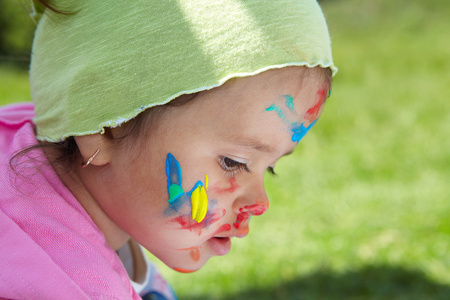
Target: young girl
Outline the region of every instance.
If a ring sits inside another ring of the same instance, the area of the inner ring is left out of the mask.
[[[213,256],[228,254],[233,236],[243,238],[248,234],[250,217],[262,215],[270,205],[262,182],[265,171],[272,172],[279,158],[291,152],[320,116],[331,86],[331,77],[336,71],[332,61],[328,31],[320,8],[315,0],[257,1],[230,0],[212,1],[189,0],[147,1],[59,0],[52,3],[41,1],[34,5],[44,12],[38,24],[33,47],[30,79],[33,103],[6,106],[0,110],[0,297],[11,299],[146,299],[175,299],[175,295],[141,251],[144,247],[175,271],[188,273],[198,270]]]

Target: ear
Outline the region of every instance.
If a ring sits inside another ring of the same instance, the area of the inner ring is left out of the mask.
[[[96,152],[100,149],[99,153],[95,157],[90,163],[90,165],[101,166],[111,163],[112,154],[111,143],[104,135],[98,133],[90,135],[82,136],[76,136],[74,137],[84,162],[88,161]]]

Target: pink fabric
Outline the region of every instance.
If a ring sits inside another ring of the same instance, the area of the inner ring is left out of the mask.
[[[8,165],[12,154],[36,143],[32,121],[34,108],[32,104],[19,104],[0,108],[0,298],[15,299],[140,299],[132,287],[125,269],[115,251],[108,246],[104,236],[70,192],[62,183],[52,168],[47,165],[44,154],[39,150],[33,150],[20,160],[15,174]]]

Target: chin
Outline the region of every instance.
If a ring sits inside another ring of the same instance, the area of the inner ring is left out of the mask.
[[[180,273],[192,273],[197,271],[201,269],[206,263],[209,259],[209,258],[205,260],[201,259],[200,260],[195,262],[195,261],[181,263],[168,265],[170,268]]]
[[[180,273],[192,273],[197,271],[200,269],[190,269],[176,268],[176,267],[172,269]]]

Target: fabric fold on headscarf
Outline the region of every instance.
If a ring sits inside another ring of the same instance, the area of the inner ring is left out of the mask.
[[[129,120],[148,108],[167,103],[181,95],[207,90],[221,85],[231,78],[251,76],[267,70],[289,66],[299,66],[331,68],[334,75],[337,70],[333,63],[328,29],[321,9],[315,0],[214,0],[210,1],[190,0],[139,1],[57,0],[53,3],[66,14],[55,14],[49,11],[43,14],[35,34],[30,74],[31,92],[36,109],[37,139],[44,141],[59,142],[70,136],[78,136],[104,132],[104,127],[116,127]]]

